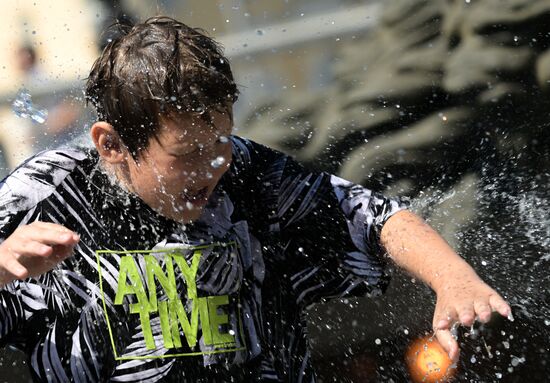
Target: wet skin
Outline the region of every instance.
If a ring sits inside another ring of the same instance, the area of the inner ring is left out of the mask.
[[[161,126],[156,139],[150,139],[148,149],[142,152],[136,161],[127,156],[126,186],[153,209],[168,218],[185,223],[195,220],[201,215],[202,211],[219,180],[227,170],[231,162],[231,142],[225,139],[231,134],[232,124],[230,116],[214,112],[212,124],[207,123],[199,117],[182,116],[161,119]],[[223,158],[221,166],[212,166],[212,161],[219,157]]]

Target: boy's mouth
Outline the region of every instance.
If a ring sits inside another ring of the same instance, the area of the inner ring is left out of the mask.
[[[208,186],[206,186],[202,188],[197,190],[186,189],[181,193],[183,197],[185,200],[190,202],[205,201],[208,193]]]

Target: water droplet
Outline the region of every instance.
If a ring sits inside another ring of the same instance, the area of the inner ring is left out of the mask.
[[[47,110],[38,108],[33,105],[32,101],[31,96],[26,90],[22,89],[17,95],[15,99],[12,104],[12,109],[15,114],[19,117],[29,119],[37,123],[42,124],[46,121],[48,113]]]
[[[375,344],[380,345],[381,344],[381,340],[378,338],[375,339]]]
[[[210,164],[212,168],[218,168],[222,166],[225,162],[225,158],[223,156],[219,156],[212,160]]]
[[[511,361],[511,365],[514,367],[518,366],[520,364],[520,360],[516,357],[513,357]]]
[[[457,323],[453,323],[450,330],[451,336],[455,339],[459,338],[458,337],[458,330],[459,324]]]
[[[224,144],[229,142],[229,138],[225,136],[220,136],[218,140],[219,140],[220,143],[224,143]]]
[[[260,29],[258,29],[256,33],[258,33],[256,34],[261,36],[264,35],[264,31]]]

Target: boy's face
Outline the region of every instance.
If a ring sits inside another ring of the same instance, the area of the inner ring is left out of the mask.
[[[195,220],[200,216],[207,201],[221,177],[227,170],[231,162],[232,145],[228,139],[232,130],[232,118],[227,114],[212,112],[213,122],[209,124],[197,116],[179,116],[171,118],[162,118],[157,138],[150,139],[148,148],[140,153],[137,163],[128,155],[127,160],[127,179],[133,192],[156,211],[168,218],[185,223]]]

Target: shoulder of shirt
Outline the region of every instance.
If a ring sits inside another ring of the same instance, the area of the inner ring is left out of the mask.
[[[252,155],[254,151],[254,147],[255,143],[248,139],[239,136],[231,135],[230,137],[232,144],[232,157],[234,163],[249,164],[252,162]]]
[[[232,135],[231,140],[233,144],[233,150],[232,154],[233,158],[233,164],[238,167],[247,167],[251,165],[257,166],[266,165],[272,166],[274,163],[285,161],[289,156],[279,151],[243,137]]]
[[[8,211],[13,214],[18,211],[27,210],[33,207],[50,196],[61,183],[86,159],[90,157],[90,150],[83,148],[65,148],[61,149],[51,150],[41,152],[25,161],[0,183],[0,210],[4,211]]]

